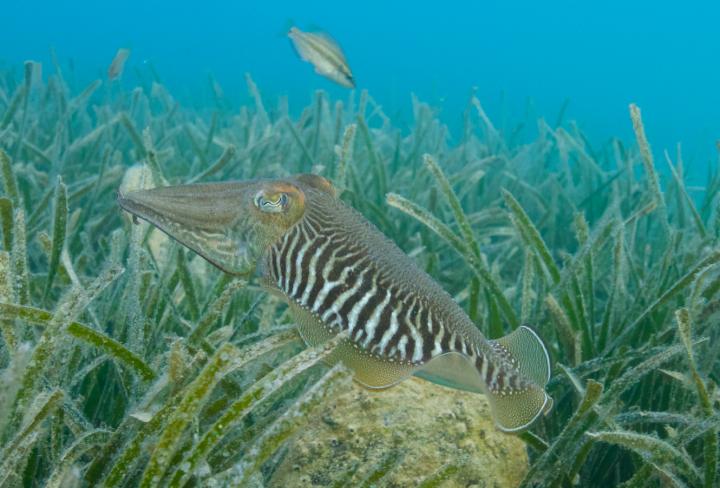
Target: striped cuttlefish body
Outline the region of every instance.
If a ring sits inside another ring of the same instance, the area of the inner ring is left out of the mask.
[[[304,340],[311,345],[318,345],[341,331],[349,336],[336,355],[355,371],[356,380],[370,388],[387,388],[413,374],[449,386],[489,394],[500,427],[510,431],[519,430],[530,424],[540,413],[549,409],[551,401],[543,389],[550,371],[548,357],[542,342],[530,328],[522,327],[499,341],[488,341],[447,293],[443,290],[407,256],[361,215],[332,196],[317,194],[314,199],[315,204],[267,253],[264,271],[266,281],[288,299]]]
[[[332,354],[331,361],[341,361],[353,370],[357,381],[369,388],[387,388],[413,375],[444,385],[487,395],[496,424],[504,431],[521,431],[552,407],[552,399],[543,391],[550,374],[549,356],[542,342],[532,329],[523,325],[503,338],[488,341],[452,298],[391,241],[361,215],[338,199],[328,181],[318,176],[302,175],[286,181],[268,180],[246,183],[241,196],[230,193],[235,200],[249,201],[251,218],[231,218],[219,212],[217,201],[210,198],[212,184],[164,188],[119,197],[123,208],[151,222],[225,271],[233,272],[240,267],[229,263],[226,249],[232,244],[243,249],[232,257],[235,263],[256,261],[263,284],[286,299],[297,321],[300,334],[309,345],[316,346],[341,333],[348,335]],[[210,199],[207,211],[215,211],[214,217],[241,230],[234,234],[226,232],[229,241],[214,243],[206,236],[213,230],[211,218],[206,217],[200,231],[182,234],[174,223],[179,219],[185,228],[199,220],[163,215],[168,212],[182,213],[182,201],[194,195],[193,217],[202,217],[205,200]],[[196,235],[203,235],[202,243],[198,244]],[[149,193],[167,191],[167,195]]]

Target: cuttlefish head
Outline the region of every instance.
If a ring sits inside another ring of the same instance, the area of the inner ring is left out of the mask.
[[[286,231],[302,218],[308,205],[308,193],[319,190],[332,193],[332,187],[328,181],[321,177],[313,175],[299,175],[291,178],[280,180],[260,180],[182,185],[129,192],[125,194],[118,193],[117,199],[120,206],[135,217],[146,221],[155,226],[177,241],[194,251],[225,272],[236,275],[244,275],[254,272],[259,259],[270,246],[284,235]]]

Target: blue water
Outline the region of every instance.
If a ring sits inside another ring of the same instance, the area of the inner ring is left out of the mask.
[[[282,32],[290,18],[301,28],[321,28],[332,34],[344,48],[360,88],[366,88],[397,122],[410,124],[410,92],[441,108],[441,115],[457,135],[462,111],[473,86],[496,125],[510,127],[527,116],[543,116],[553,123],[566,98],[569,102],[566,118],[575,120],[597,146],[614,136],[633,141],[626,105],[635,101],[642,109],[648,135],[659,163],[664,148],[672,150],[682,141],[687,173],[694,180],[702,179],[709,164],[717,164],[716,140],[720,138],[720,2],[580,1],[542,2],[538,1],[414,2],[365,1],[264,2],[166,1],[66,2],[3,0],[0,34],[0,61],[20,69],[24,59],[40,60],[50,72],[49,46],[54,46],[64,67],[73,62],[77,87],[104,74],[118,47],[132,48],[123,82],[130,87],[138,82],[133,70],[151,63],[175,95],[186,104],[200,103],[208,94],[208,74],[212,73],[231,100],[241,104],[247,97],[243,74],[249,71],[270,103],[279,94],[289,95],[292,109],[307,105],[315,89],[328,89],[333,96],[345,97],[347,92],[314,74],[310,66],[299,61]]]

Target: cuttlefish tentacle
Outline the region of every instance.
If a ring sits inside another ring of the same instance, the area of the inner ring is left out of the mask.
[[[452,298],[377,228],[337,198],[329,181],[314,175],[300,175],[289,179],[179,186],[136,192],[119,197],[120,205],[134,215],[152,223],[226,272],[242,274],[254,267],[262,283],[287,300],[297,320],[300,333],[308,345],[318,345],[342,331],[348,335],[331,357],[331,361],[342,361],[354,371],[356,380],[370,388],[387,388],[412,375],[452,387],[487,394],[498,427],[506,431],[521,431],[550,409],[553,400],[543,391],[550,374],[549,356],[541,340],[527,325],[496,341],[487,340]]]

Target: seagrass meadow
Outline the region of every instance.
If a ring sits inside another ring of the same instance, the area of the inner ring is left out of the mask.
[[[461,134],[450,134],[433,107],[413,98],[413,126],[400,130],[366,91],[336,101],[320,90],[301,114],[289,113],[287,99],[264,99],[249,75],[250,105],[232,108],[217,90],[205,109],[182,107],[158,80],[148,76],[131,92],[114,82],[100,81],[72,90],[59,67],[45,80],[34,80],[31,62],[20,76],[10,69],[0,73],[0,224],[0,486],[262,486],[268,482],[289,441],[313,420],[306,413],[349,387],[350,373],[340,366],[328,368],[322,360],[334,343],[320,349],[306,349],[296,334],[287,308],[252,282],[221,273],[144,225],[135,225],[116,206],[115,193],[122,184],[135,187],[316,173],[331,179],[345,201],[365,215],[451,293],[486,336],[496,339],[529,322],[544,339],[552,355],[553,377],[547,388],[555,403],[553,410],[520,436],[528,451],[529,467],[522,486],[718,486],[718,432],[720,424],[720,177],[716,163],[702,188],[685,186],[681,151],[651,151],[639,108],[631,104],[628,119],[637,138],[594,147],[571,122],[532,120],[534,140],[528,142],[522,125],[504,131],[495,127],[474,95],[469,98]],[[361,480],[348,471],[336,475],[350,485],[383,486],[403,459],[391,453]],[[448,459],[418,483],[424,486],[452,486],[463,470],[463,459]]]

